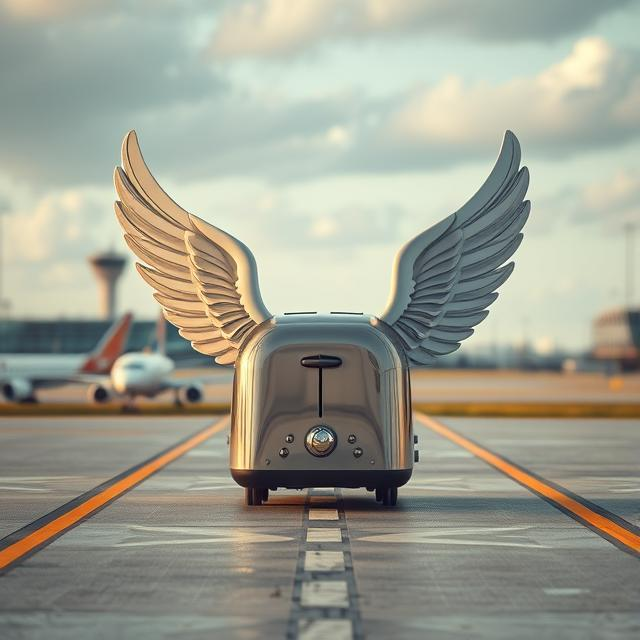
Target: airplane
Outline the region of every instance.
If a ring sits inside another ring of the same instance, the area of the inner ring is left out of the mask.
[[[112,325],[91,352],[84,354],[0,354],[0,382],[2,394],[7,401],[20,403],[37,402],[36,390],[40,388],[50,388],[75,382],[78,375],[98,375],[108,373],[117,359],[124,352],[132,321],[132,313],[127,313]]]
[[[175,362],[165,355],[166,327],[164,318],[160,315],[156,331],[156,345],[154,351],[131,352],[120,356],[115,362],[108,376],[80,376],[77,380],[91,383],[87,392],[89,402],[104,403],[120,398],[132,403],[137,396],[151,398],[168,391],[173,391],[176,405],[196,403],[203,398],[203,384],[201,379],[193,380],[181,380],[170,377],[175,368]]]

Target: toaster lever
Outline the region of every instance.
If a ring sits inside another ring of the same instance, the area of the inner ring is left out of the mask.
[[[335,356],[325,355],[313,355],[303,357],[300,362],[302,366],[310,368],[316,368],[320,369],[327,368],[335,368],[341,366],[342,362],[341,358]]]

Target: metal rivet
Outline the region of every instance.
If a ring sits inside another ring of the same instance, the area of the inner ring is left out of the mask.
[[[289,450],[285,447],[284,447],[280,449],[279,454],[282,458],[286,458],[289,454]]]
[[[375,459],[371,458],[373,459],[370,459],[369,463],[372,465],[375,465]]]
[[[294,436],[293,434],[289,434],[285,437],[285,441],[288,443],[293,443],[294,441]]]
[[[363,452],[362,448],[358,447],[356,447],[353,451],[353,453],[354,457],[358,458],[362,456]]]
[[[271,460],[268,458],[266,458],[265,461],[264,460],[266,466],[269,466],[271,464]]]
[[[356,437],[354,434],[350,434],[347,439],[350,444],[354,444],[356,441]]]

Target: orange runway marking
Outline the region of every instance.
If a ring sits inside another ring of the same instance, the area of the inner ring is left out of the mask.
[[[155,473],[222,430],[228,424],[228,419],[224,418],[148,461],[141,466],[135,468],[112,484],[78,504],[54,519],[37,528],[0,551],[0,571],[6,570],[10,566],[58,537]]]
[[[634,525],[592,503],[577,496],[573,497],[569,492],[544,480],[470,440],[436,420],[423,414],[417,413],[418,421],[428,428],[458,445],[540,496],[564,512],[623,549],[636,554],[640,554],[640,534]]]

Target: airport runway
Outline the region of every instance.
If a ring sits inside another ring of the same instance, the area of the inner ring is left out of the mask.
[[[400,490],[397,508],[383,508],[364,490],[277,491],[263,507],[244,507],[242,491],[227,473],[226,419],[125,417],[117,418],[5,418],[0,425],[0,563],[9,563],[0,578],[0,636],[4,638],[286,638],[438,638],[633,638],[640,634],[640,563],[633,549],[640,535],[640,421],[475,419],[416,420],[415,429],[420,438],[421,459],[409,484]]]

